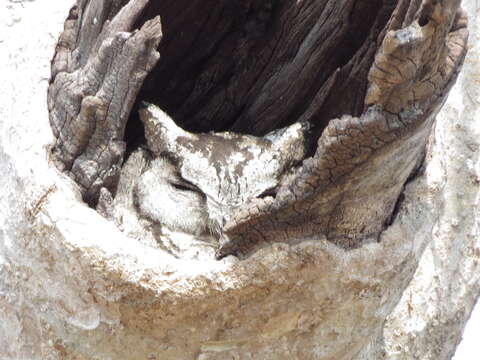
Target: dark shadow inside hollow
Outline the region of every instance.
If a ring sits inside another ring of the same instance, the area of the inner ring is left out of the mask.
[[[333,3],[326,0],[299,2],[295,0],[253,0],[247,1],[178,0],[174,1],[151,1],[145,9],[136,26],[140,27],[145,21],[160,14],[164,36],[159,46],[160,60],[144,82],[138,98],[158,105],[165,111],[183,128],[192,132],[231,131],[259,136],[301,120],[310,121],[314,126],[315,138],[319,137],[331,118],[345,114],[360,115],[364,108],[364,100],[367,84],[367,74],[375,52],[369,51],[370,43],[375,41],[388,20],[396,2],[385,0],[343,0]],[[142,130],[135,106],[127,126],[126,135],[128,149],[142,141]],[[336,71],[339,75],[325,92],[325,85]],[[364,64],[356,65],[364,60]]]
[[[144,126],[140,119],[139,114],[139,102],[137,101],[132,109],[129,119],[126,125],[125,132],[126,151],[125,155],[125,159],[134,151],[140,146],[146,144],[145,131]]]

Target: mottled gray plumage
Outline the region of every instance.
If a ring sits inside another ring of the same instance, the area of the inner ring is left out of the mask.
[[[161,157],[152,160],[146,171],[140,177],[138,181],[134,192],[138,209],[141,215],[155,222],[166,226],[171,229],[193,234],[200,235],[207,231],[208,216],[207,211],[205,197],[200,191],[180,177],[175,168],[167,159]]]
[[[220,233],[223,226],[237,207],[256,197],[273,194],[283,175],[305,157],[305,136],[309,127],[308,123],[297,123],[269,134],[263,138],[226,132],[222,133],[192,134],[178,127],[170,117],[153,104],[146,104],[140,111],[140,116],[145,126],[145,131],[148,147],[155,157],[136,185],[138,208],[142,215],[169,228],[194,234],[198,234],[208,228],[213,233]]]

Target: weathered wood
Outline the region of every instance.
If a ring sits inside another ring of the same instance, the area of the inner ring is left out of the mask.
[[[273,193],[241,200],[221,231],[229,240],[219,251],[219,257],[230,253],[247,254],[259,246],[276,241],[292,242],[322,233],[330,240],[344,247],[360,246],[364,238],[379,237],[393,215],[406,181],[419,169],[430,130],[436,115],[456,77],[466,52],[466,20],[459,9],[460,1],[355,0],[213,1],[136,1],[78,0],[68,19],[53,62],[49,101],[52,128],[57,139],[53,152],[61,169],[69,173],[81,186],[85,199],[94,205],[103,186],[114,193],[125,150],[125,127],[135,101],[146,100],[160,106],[184,129],[192,131],[232,131],[260,136],[298,121],[312,123],[312,140],[303,163],[282,176]],[[130,117],[129,128],[141,135],[142,125],[135,110]],[[155,149],[156,157],[172,149]],[[163,39],[161,35],[159,16],[162,20]],[[198,180],[199,191],[206,191]]]
[[[247,1],[218,2],[214,1],[182,1],[172,2],[151,2],[148,9],[153,14],[161,14],[166,35],[159,48],[164,57],[146,81],[142,94],[144,99],[157,104],[171,115],[179,125],[194,131],[229,130],[257,135],[263,135],[274,129],[289,125],[301,119],[310,121],[322,129],[332,117],[348,114],[360,115],[363,110],[363,99],[367,86],[367,77],[377,46],[378,37],[384,29],[397,1],[346,0],[334,1],[323,0]],[[337,94],[341,94],[341,110],[338,101]]]
[[[366,109],[360,117],[344,116],[338,119],[331,120],[319,139],[315,156],[305,161],[303,167],[280,188],[275,198],[260,199],[253,204],[247,204],[225,228],[234,247],[240,244],[257,244],[263,241],[292,241],[296,238],[314,237],[318,233],[326,234],[328,239],[344,247],[360,246],[364,237],[379,236],[388,224],[405,183],[421,163],[424,150],[434,118],[456,78],[466,52],[467,33],[465,16],[458,9],[461,1],[452,1],[441,4],[429,1],[425,1],[411,24],[397,30],[389,29],[377,53],[369,74],[369,86],[365,102]],[[393,18],[390,24],[401,21]]]
[[[57,46],[55,58],[52,63],[52,76],[48,97],[51,124],[56,140],[53,149],[53,155],[60,169],[69,173],[81,187],[85,200],[90,203],[96,203],[99,192],[103,186],[114,192],[125,150],[124,131],[131,109],[145,77],[160,58],[156,49],[161,38],[161,28],[159,16],[147,22],[138,30],[134,30],[133,23],[141,13],[148,1],[144,0],[134,0],[125,5],[126,1],[86,1],[80,0],[71,11],[65,25],[65,30]]]

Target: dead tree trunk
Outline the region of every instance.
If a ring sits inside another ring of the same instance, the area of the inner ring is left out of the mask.
[[[480,290],[479,254],[480,222],[474,215],[480,206],[478,51],[478,18],[473,17],[473,34],[460,79],[433,127],[435,117],[464,60],[467,32],[458,1],[152,1],[76,1],[57,44],[63,22],[75,0],[8,2],[0,23],[0,60],[5,77],[0,84],[0,188],[0,357],[7,359],[252,359],[393,360],[419,358],[450,359]],[[470,15],[479,11],[476,0],[463,1]]]
[[[455,80],[465,55],[467,38],[466,19],[459,9],[460,1],[354,0],[330,1],[216,1],[78,0],[68,18],[53,61],[48,100],[51,124],[56,140],[53,151],[57,164],[80,185],[85,200],[92,205],[96,204],[102,187],[115,194],[125,151],[145,141],[143,126],[137,115],[138,102],[144,100],[156,104],[170,115],[179,126],[192,132],[229,131],[260,136],[297,122],[311,122],[310,141],[302,161],[291,168],[268,194],[254,194],[235,206],[220,225],[221,231],[229,240],[222,245],[218,255],[249,253],[259,246],[273,242],[290,242],[321,233],[334,243],[346,248],[361,246],[363,240],[377,237],[389,224],[400,202],[403,186],[421,167],[426,142],[436,115]]]

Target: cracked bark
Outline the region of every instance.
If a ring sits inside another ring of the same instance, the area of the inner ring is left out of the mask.
[[[230,254],[247,255],[273,242],[291,242],[325,233],[327,239],[344,248],[360,247],[365,239],[377,238],[388,225],[405,184],[421,166],[427,140],[435,118],[457,76],[466,52],[467,31],[465,17],[459,8],[460,0],[443,1],[371,0],[312,1],[235,1],[231,2],[179,1],[172,2],[96,0],[78,0],[67,20],[52,63],[52,75],[48,98],[51,125],[56,139],[53,156],[59,168],[69,174],[80,186],[85,200],[94,206],[103,187],[114,194],[126,148],[144,141],[135,103],[144,99],[161,107],[183,128],[194,132],[231,131],[259,136],[299,121],[312,123],[312,145],[301,165],[284,177],[273,195],[251,199],[239,207],[222,229],[231,240],[219,250],[219,257]]]

